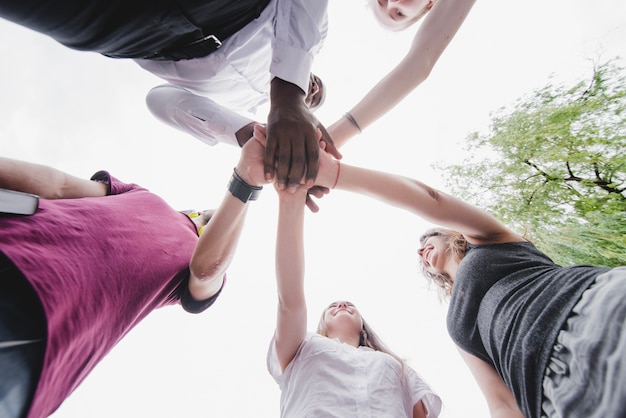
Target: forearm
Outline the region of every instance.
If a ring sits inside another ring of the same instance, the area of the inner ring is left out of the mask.
[[[336,188],[368,196],[393,206],[412,212],[428,221],[441,226],[460,231],[468,238],[478,241],[500,241],[504,237],[508,240],[515,239],[507,228],[491,215],[476,207],[418,181],[402,176],[359,167],[336,163],[339,170],[328,169],[325,162],[322,169],[323,175],[319,179],[322,186],[331,188],[336,183]]]
[[[233,258],[244,225],[249,203],[244,203],[227,191],[223,200],[200,236],[190,262],[190,268],[191,276],[189,286],[192,296],[198,300],[203,300],[213,295],[220,289],[223,277]]]
[[[279,213],[277,229],[276,258],[277,291],[281,308],[287,311],[301,309],[304,305],[304,255],[303,232],[305,197],[299,192],[292,196],[284,192],[279,195]]]
[[[295,195],[284,192],[279,192],[279,215],[277,229],[276,256],[276,273],[278,297],[277,322],[275,337],[277,354],[283,371],[294,357],[306,334],[307,320],[307,312],[304,291],[304,255],[303,232],[305,196],[299,189]]]
[[[159,120],[173,128],[186,133],[210,145],[220,142],[237,146],[243,146],[239,132],[253,121],[227,108],[206,97],[197,95],[179,87],[167,84],[152,88],[146,98],[146,104],[151,113]]]
[[[15,190],[27,193],[35,194],[47,199],[53,199],[89,197],[96,197],[106,195],[106,185],[88,180],[78,178],[61,171],[48,166],[0,157],[0,188]]]
[[[349,112],[354,118],[360,129],[363,130],[394,107],[428,78],[435,65],[457,32],[472,8],[476,0],[438,0],[427,15],[417,31],[409,50],[407,54],[398,65],[369,91]],[[360,131],[343,117],[330,126],[329,133],[338,146],[342,146],[353,136]]]
[[[277,6],[278,11],[275,21],[275,39],[272,51],[273,56],[270,71],[272,77],[277,77],[298,87],[304,94],[308,89],[309,77],[314,58],[321,48],[328,31],[327,12],[328,0],[279,0]]]

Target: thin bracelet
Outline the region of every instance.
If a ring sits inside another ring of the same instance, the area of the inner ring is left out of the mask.
[[[355,126],[359,133],[362,133],[362,131],[360,127],[353,116],[352,116],[350,112],[346,112],[344,115],[349,121],[350,122]]]
[[[340,174],[341,168],[341,164],[339,160],[337,160],[338,166],[338,171],[336,177],[336,179],[334,185],[333,184],[332,189],[335,189],[336,185],[337,186]]]

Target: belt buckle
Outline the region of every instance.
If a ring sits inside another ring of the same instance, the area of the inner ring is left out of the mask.
[[[187,44],[187,46],[193,46],[210,40],[211,41],[215,44],[216,49],[218,49],[222,46],[222,42],[214,35],[209,35],[204,37]]]

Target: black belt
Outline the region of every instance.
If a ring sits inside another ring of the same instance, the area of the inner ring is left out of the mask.
[[[268,4],[270,0],[261,0],[255,7],[251,7],[244,13],[239,16],[224,27],[220,27],[215,30],[203,28],[202,32],[208,34],[194,40],[180,43],[176,43],[160,50],[149,56],[144,57],[145,59],[160,60],[171,60],[176,61],[203,57],[208,55],[220,48],[224,40],[237,32],[259,16]]]
[[[164,49],[150,56],[145,57],[145,59],[158,60],[170,60],[174,61],[192,59],[207,56],[221,47],[222,42],[216,35],[209,35],[186,44]]]

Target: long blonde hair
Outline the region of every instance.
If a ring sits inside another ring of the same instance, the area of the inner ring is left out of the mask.
[[[460,262],[464,257],[467,250],[467,241],[464,236],[460,232],[443,228],[434,228],[427,231],[419,238],[420,246],[423,246],[426,239],[434,236],[441,237],[447,245],[447,249],[451,254],[456,262]],[[452,295],[453,280],[448,273],[433,273],[426,270],[420,257],[420,265],[422,273],[430,282],[436,285],[440,298],[447,301]]]

